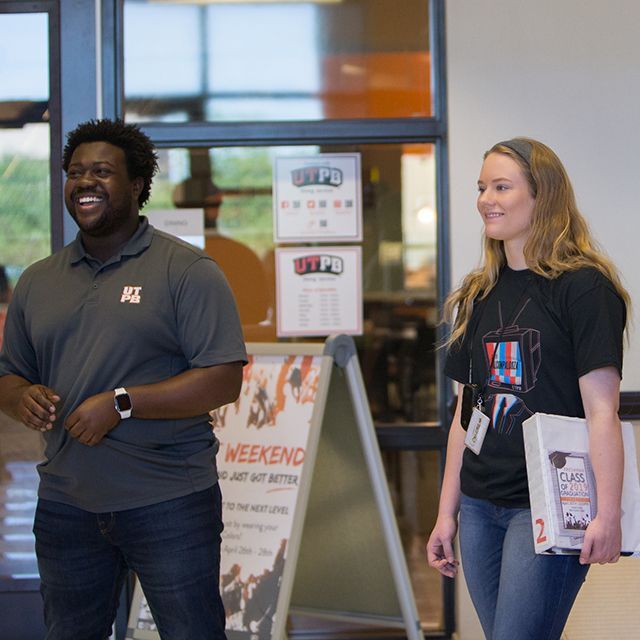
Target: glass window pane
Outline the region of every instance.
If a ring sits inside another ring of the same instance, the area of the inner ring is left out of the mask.
[[[48,115],[49,82],[48,29],[48,14],[0,14],[0,59],[4,61],[0,68],[0,230],[0,285],[6,274],[8,288],[0,286],[0,340],[1,345],[4,313],[3,308],[18,277],[25,267],[50,253],[50,188],[49,159],[50,149]]]
[[[363,257],[364,335],[356,340],[373,414],[376,419],[385,422],[423,422],[437,419],[434,352],[436,313],[436,224],[434,147],[430,144],[406,145],[351,145],[287,147],[160,149],[161,173],[155,180],[148,211],[187,207],[201,209],[205,217],[207,250],[219,261],[235,292],[247,341],[276,340],[275,278],[271,188],[273,159],[277,156],[353,152],[361,153],[363,196]]]
[[[216,0],[156,3],[152,0],[124,0],[125,114],[130,121],[255,121],[425,117],[431,114],[428,0],[403,0],[400,12],[396,0],[318,0],[278,2],[221,2]]]
[[[0,346],[2,342],[7,306],[16,280],[25,267],[50,253],[50,138],[48,119],[49,83],[49,34],[48,15],[44,13],[0,14]],[[43,443],[41,433],[27,429],[0,411],[0,511],[13,517],[4,517],[0,539],[0,581],[17,591],[37,589],[38,574],[32,525],[37,497],[38,478],[35,466],[43,457]],[[45,635],[43,624],[35,617],[28,630]]]
[[[47,100],[49,95],[48,52],[48,14],[1,14],[0,19],[0,59],[3,63],[0,67],[0,101],[8,101]]]

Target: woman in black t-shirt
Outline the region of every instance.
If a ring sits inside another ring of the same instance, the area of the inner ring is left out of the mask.
[[[456,575],[458,565],[452,544],[460,526],[460,545],[468,588],[488,640],[558,639],[590,564],[618,561],[621,547],[620,510],[623,467],[623,447],[617,411],[622,364],[622,341],[629,298],[613,265],[597,248],[579,211],[564,167],[550,148],[530,138],[517,138],[496,144],[485,155],[478,183],[478,208],[484,223],[484,259],[481,267],[467,275],[445,304],[445,320],[455,319],[449,340],[445,374],[460,383],[457,406],[451,427],[437,522],[427,544],[428,563],[448,578]],[[581,556],[547,556],[534,554],[521,423],[538,411],[588,418],[591,457],[597,486],[598,513],[587,527]],[[464,384],[473,382],[484,403],[482,412],[472,417],[488,423],[485,438],[465,448],[465,424],[470,411],[463,410]]]

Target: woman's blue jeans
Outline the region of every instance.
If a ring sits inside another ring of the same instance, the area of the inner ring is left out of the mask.
[[[60,503],[40,499],[36,511],[34,529],[48,640],[103,640],[110,635],[121,590],[129,568],[137,574],[161,637],[170,640],[224,640],[225,613],[219,594],[220,546],[222,529],[220,488],[215,485],[209,489],[183,497],[140,508],[116,512],[95,514]]]
[[[534,551],[532,527],[530,510],[499,507],[487,501],[467,497],[463,495],[460,508],[459,540],[466,583],[487,640],[556,640],[560,638],[571,608],[587,574],[588,565],[580,565],[578,555],[537,555]]]

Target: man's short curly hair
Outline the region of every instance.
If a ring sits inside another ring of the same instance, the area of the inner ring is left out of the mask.
[[[99,142],[106,142],[122,149],[125,155],[129,179],[140,177],[144,180],[144,186],[138,198],[139,208],[143,207],[149,199],[152,180],[158,169],[158,157],[153,144],[147,135],[135,124],[125,124],[122,120],[98,119],[85,122],[80,124],[67,134],[67,141],[63,151],[63,170],[67,172],[73,154],[76,148],[83,143]]]

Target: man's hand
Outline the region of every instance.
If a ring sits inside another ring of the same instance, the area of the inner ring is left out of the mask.
[[[106,434],[114,428],[120,421],[120,417],[115,408],[113,392],[109,391],[89,397],[76,408],[67,418],[64,425],[70,435],[86,445],[93,446],[99,444]]]
[[[15,413],[19,420],[26,426],[31,429],[43,432],[51,430],[56,419],[56,409],[55,405],[60,401],[60,397],[50,388],[40,384],[24,386],[17,403],[15,406]]]

